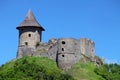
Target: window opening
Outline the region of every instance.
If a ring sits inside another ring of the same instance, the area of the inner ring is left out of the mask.
[[[28,42],[25,42],[26,47],[28,44]]]
[[[64,55],[61,56],[64,57]]]
[[[62,44],[65,44],[65,41],[62,41]]]
[[[64,48],[62,48],[62,51],[64,51]]]
[[[31,37],[31,34],[28,34],[28,37]]]

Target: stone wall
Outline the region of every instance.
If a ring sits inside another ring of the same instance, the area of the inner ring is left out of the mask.
[[[95,55],[95,46],[94,42],[90,40],[85,38],[81,38],[80,40],[80,44],[81,48],[80,49],[82,54],[84,54],[88,56],[94,57]]]
[[[35,51],[34,49],[27,46],[23,46],[19,47],[17,54],[17,58],[20,58],[24,56],[34,56],[32,55],[36,52]]]
[[[92,41],[85,38],[82,38],[79,40],[71,38],[61,38],[57,39],[50,39],[48,43],[39,43],[39,44],[36,48],[35,52],[31,50],[33,49],[24,47],[18,49],[22,49],[19,51],[22,51],[22,54],[18,54],[21,56],[27,55],[31,55],[32,53],[32,56],[39,56],[50,57],[48,58],[55,60],[58,66],[58,67],[64,70],[70,69],[74,63],[75,64],[77,62],[78,62],[85,56],[91,58],[89,57],[93,58],[95,56],[95,52],[94,49],[95,45],[93,41],[92,43]],[[29,50],[26,52],[24,51]]]
[[[35,46],[37,42],[40,42],[40,36],[39,31],[33,28],[27,28],[29,29],[24,29],[19,31],[19,35],[20,33],[19,38],[19,46],[21,46],[25,45],[34,49],[35,49]]]
[[[60,68],[64,70],[66,70],[70,68],[71,68],[72,65],[79,61],[80,57],[80,50],[79,41],[75,39],[69,38],[61,38],[63,39],[58,39],[58,48],[57,59],[57,63]]]
[[[19,42],[18,51],[17,58],[21,56],[22,55],[24,55],[23,50],[23,49],[27,47],[28,48],[30,48],[34,50],[35,51],[36,50],[36,46],[37,42],[40,42],[40,33],[39,35],[40,31],[35,28],[26,28],[28,29],[23,29],[19,30]]]

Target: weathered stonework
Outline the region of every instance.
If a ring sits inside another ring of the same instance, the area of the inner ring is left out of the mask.
[[[80,41],[81,48],[79,49],[81,49],[81,53],[83,54],[87,54],[85,55],[88,56],[94,57],[95,53],[94,55],[95,51],[95,46],[94,42],[90,40],[85,38],[81,38]]]
[[[24,21],[15,29],[18,29],[19,31],[19,43],[17,57],[18,58],[22,57],[22,55],[24,55],[26,51],[24,50],[29,50],[29,48],[32,52],[32,53],[29,54],[32,54],[33,56],[33,52],[37,51],[36,50],[36,44],[39,42],[41,42],[42,35],[42,31],[44,31],[44,27],[43,29],[42,27],[36,20],[31,10],[29,10],[27,16],[26,16]]]
[[[33,15],[31,11],[29,11],[27,16],[23,22],[17,29],[19,30],[19,45],[18,49],[17,58],[20,58],[24,56],[42,56],[47,57],[54,60],[57,63],[58,67],[64,70],[70,69],[72,66],[74,64],[78,62],[85,57],[90,61],[95,61],[94,56],[95,58],[95,43],[92,41],[88,39],[84,38],[82,38],[79,40],[72,38],[64,38],[54,39],[50,39],[48,43],[42,43],[41,41],[42,31],[44,31],[44,30],[36,20]]]
[[[63,39],[58,39],[58,45],[57,60],[58,66],[62,69],[66,70],[67,69],[71,68],[72,65],[80,60],[81,55],[80,54],[80,48],[79,41],[76,40],[71,38],[61,38]]]

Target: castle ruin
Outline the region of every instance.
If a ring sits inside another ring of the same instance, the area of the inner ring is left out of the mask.
[[[19,42],[18,47],[17,58],[20,58],[24,56],[42,56],[47,57],[54,60],[57,63],[58,67],[64,70],[66,70],[72,67],[72,65],[78,62],[85,56],[91,58],[91,59],[95,57],[95,43],[92,41],[88,39],[84,38],[79,39],[79,40],[72,38],[64,38],[54,39],[50,39],[48,43],[45,43],[41,42],[42,38],[42,31],[45,31],[45,29],[38,23],[33,14],[31,10],[29,10],[25,18],[25,20],[15,29],[19,30]]]

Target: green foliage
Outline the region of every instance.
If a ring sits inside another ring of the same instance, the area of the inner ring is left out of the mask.
[[[25,57],[14,61],[12,61],[0,67],[0,80],[72,80],[74,79],[70,76],[71,75],[63,74],[61,70],[57,67],[55,62],[47,58],[43,57]]]
[[[81,61],[81,62],[76,63],[73,67],[66,72],[68,74],[74,77],[75,79],[80,80],[104,80],[101,76],[97,75],[96,74],[94,71],[94,70],[96,67],[93,63],[89,62],[85,63]]]
[[[106,64],[102,65],[100,68],[96,68],[95,71],[96,74],[101,76],[106,80],[120,80],[120,65],[116,64]]]
[[[85,63],[83,61],[79,62],[72,66],[72,68],[67,71],[62,71],[57,67],[56,62],[52,60],[45,57],[24,57],[7,63],[6,64],[1,66],[0,69],[0,80],[120,80],[120,65],[116,64],[103,64],[101,67],[97,68],[96,67],[93,63],[89,62]]]

